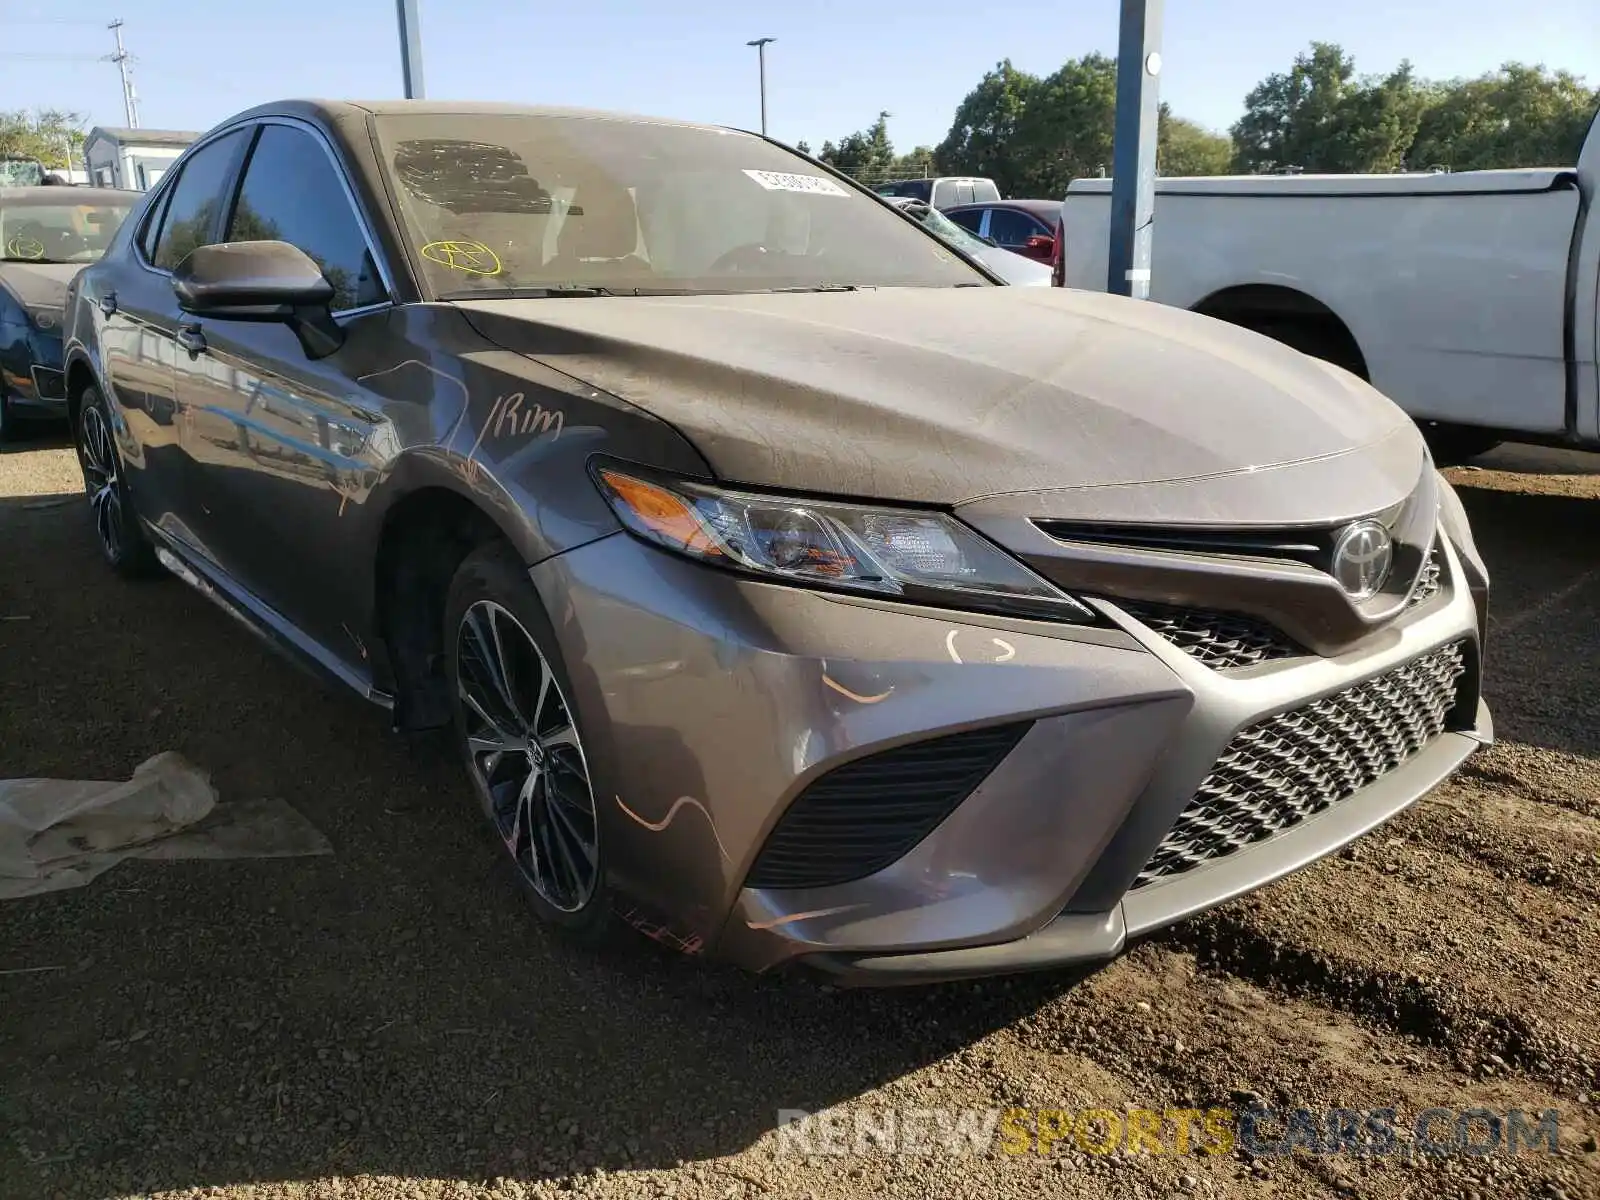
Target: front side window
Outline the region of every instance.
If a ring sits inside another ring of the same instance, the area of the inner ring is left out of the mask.
[[[1025,245],[1028,238],[1047,232],[1040,224],[1026,214],[1006,209],[993,209],[990,217],[989,236],[1003,247],[1019,247]]]
[[[27,261],[51,263],[85,263],[97,261],[132,209],[134,199],[83,203],[44,204],[40,203],[7,204],[0,193],[0,257],[7,261]]]
[[[426,114],[378,116],[375,123],[383,161],[392,174],[404,231],[430,291],[439,297],[488,296],[525,289],[584,287],[612,292],[727,293],[844,286],[977,287],[989,282],[931,237],[886,212],[874,199],[819,171],[814,163],[752,135],[690,126],[597,117]]]
[[[152,258],[153,266],[171,271],[195,249],[214,241],[213,231],[235,156],[246,131],[238,130],[222,136],[195,151],[184,165],[168,202]]]
[[[947,214],[949,219],[974,234],[979,234],[985,209],[967,209]]]
[[[310,256],[335,289],[331,307],[336,312],[382,302],[388,298],[360,224],[332,160],[312,134],[288,126],[266,124],[251,152],[225,239],[231,242],[286,241]]]

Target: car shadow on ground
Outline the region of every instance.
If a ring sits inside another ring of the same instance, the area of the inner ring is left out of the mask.
[[[73,444],[70,430],[65,421],[18,422],[6,438],[0,441],[0,455],[25,453],[65,448],[70,449]]]
[[[1600,627],[1600,502],[1591,496],[1506,490],[1491,486],[1473,486],[1471,473],[1457,477],[1456,488],[1469,514],[1476,541],[1489,568],[1491,585],[1489,638],[1486,657],[1486,691],[1497,722],[1497,737],[1600,759],[1600,700],[1594,688],[1595,664],[1584,646],[1571,645],[1571,630]]]
[[[405,740],[388,733],[383,713],[313,683],[176,580],[126,585],[99,564],[81,505],[33,509],[17,499],[0,501],[0,539],[14,568],[0,573],[0,611],[30,618],[0,625],[0,777],[123,778],[148,755],[173,748],[211,772],[221,797],[274,796],[289,800],[334,842],[331,858],[122,865],[82,889],[4,903],[0,923],[0,1059],[9,1065],[0,1103],[0,1195],[90,1195],[365,1173],[414,1177],[541,1179],[585,1168],[670,1167],[737,1153],[773,1128],[779,1108],[821,1109],[954,1055],[1068,991],[1075,977],[1060,973],[1003,981],[876,993],[826,990],[812,979],[754,976],[675,955],[626,930],[597,951],[572,948],[534,923],[513,887],[451,752],[437,735]]]

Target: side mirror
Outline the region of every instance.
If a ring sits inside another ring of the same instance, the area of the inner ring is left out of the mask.
[[[323,358],[340,347],[344,331],[331,317],[329,306],[335,291],[315,262],[298,248],[281,240],[214,244],[197,248],[182,260],[172,274],[171,284],[181,309],[196,316],[227,320],[286,323],[297,334],[309,358]]]
[[[1034,235],[1027,238],[1022,251],[1026,256],[1047,262],[1052,261],[1054,256],[1055,238],[1049,235]]]

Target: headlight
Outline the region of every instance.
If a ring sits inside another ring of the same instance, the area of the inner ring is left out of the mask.
[[[798,584],[899,598],[913,602],[1080,623],[1094,621],[1095,614],[955,518],[935,511],[874,507],[728,490],[598,465],[594,477],[623,524],[641,538],[698,561]]]
[[[36,329],[43,332],[55,332],[60,330],[62,323],[62,311],[54,308],[35,308],[29,307],[27,311],[30,320]]]

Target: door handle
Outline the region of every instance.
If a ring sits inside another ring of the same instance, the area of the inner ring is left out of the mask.
[[[103,314],[108,317],[112,316],[117,311],[118,305],[116,295],[113,291],[102,296],[99,301],[99,306]]]
[[[206,351],[207,344],[200,325],[196,323],[183,323],[178,326],[176,332],[176,342],[179,347],[193,356]]]

